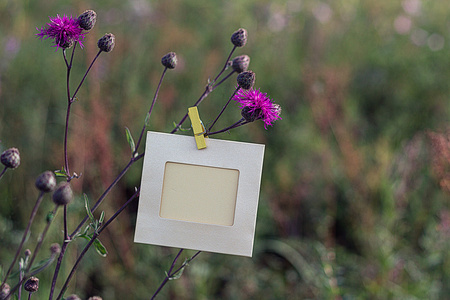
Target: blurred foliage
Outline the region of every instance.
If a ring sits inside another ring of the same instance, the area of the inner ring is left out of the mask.
[[[69,225],[72,229],[85,214],[82,192],[95,200],[124,166],[130,156],[124,126],[135,136],[142,126],[162,70],[159,59],[170,50],[179,55],[179,67],[167,74],[148,129],[168,132],[202,93],[209,77],[216,76],[232,46],[228,39],[237,28],[244,27],[249,31],[249,43],[235,54],[248,54],[251,58],[250,68],[257,73],[256,85],[283,106],[282,119],[266,131],[259,121],[216,138],[265,143],[266,149],[253,259],[203,253],[191,263],[181,278],[168,284],[162,292],[161,299],[446,299],[450,293],[450,107],[449,2],[420,0],[380,1],[255,0],[235,1],[180,0],[26,1],[0,0],[0,150],[16,146],[21,151],[22,165],[16,170],[7,172],[0,182],[0,263],[6,269],[18,244],[38,192],[33,186],[35,178],[43,171],[60,169],[63,163],[62,148],[65,111],[65,68],[61,53],[35,37],[36,30],[57,14],[78,15],[86,9],[94,9],[98,15],[96,27],[88,34],[83,52],[78,47],[73,77],[75,85],[96,52],[96,42],[106,31],[116,34],[115,50],[100,57],[73,107],[69,140],[71,169],[84,175],[74,182],[77,199],[68,208],[73,218]],[[68,290],[85,298],[98,293],[105,299],[146,299],[158,288],[177,250],[133,243],[137,203],[120,216],[101,239],[110,253],[103,259],[91,250]],[[135,165],[101,207],[108,217],[130,196],[140,181],[141,165]],[[204,122],[211,122],[234,89],[234,79],[211,94],[199,108]],[[45,215],[53,207],[49,198],[37,218],[27,245],[33,245],[44,225]],[[63,274],[67,274],[84,242],[77,240],[66,255]],[[61,241],[61,217],[57,215],[45,244]],[[240,118],[238,106],[229,109],[216,128],[227,126]],[[46,298],[52,270],[41,274],[39,299]]]

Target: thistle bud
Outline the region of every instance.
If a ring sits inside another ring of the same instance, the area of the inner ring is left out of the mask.
[[[241,113],[242,117],[248,122],[252,122],[259,118],[260,117],[261,111],[260,109],[252,109],[251,107],[247,106],[246,106],[242,108]]]
[[[66,38],[60,40],[58,44],[61,48],[65,49],[69,49],[70,48],[74,45],[75,41],[74,39],[70,37],[66,37]]]
[[[91,10],[87,10],[81,14],[78,18],[77,20],[80,27],[85,30],[91,30],[94,26],[96,22],[96,19],[97,15],[95,11]]]
[[[30,293],[34,293],[34,292],[38,291],[39,285],[39,279],[36,277],[32,276],[25,282],[24,287],[25,290]]]
[[[98,296],[93,296],[89,298],[87,299],[89,300],[102,300],[102,297]]]
[[[50,192],[55,188],[56,184],[56,178],[53,172],[49,171],[44,171],[36,180],[35,185],[40,191],[45,192]]]
[[[240,88],[247,90],[252,88],[255,82],[255,73],[251,71],[247,71],[240,73],[237,77],[237,82]]]
[[[235,72],[240,73],[247,71],[250,61],[250,60],[249,56],[245,55],[235,57],[232,61],[232,67]]]
[[[5,283],[1,283],[3,284],[0,284],[1,288],[0,293],[0,300],[7,300],[11,298],[8,296],[10,293],[10,288],[9,284]]]
[[[162,57],[161,62],[163,66],[170,69],[174,69],[176,67],[177,61],[176,53],[174,52],[169,52],[164,56]]]
[[[27,257],[31,256],[31,250],[30,249],[26,249],[24,252],[25,257]]]
[[[17,168],[20,164],[20,154],[18,149],[16,148],[11,148],[6,150],[1,154],[0,158],[1,162],[5,167],[13,169]]]
[[[78,296],[74,294],[72,295],[71,295],[64,299],[67,300],[80,300],[82,299]]]
[[[240,28],[232,34],[231,38],[231,42],[237,47],[243,47],[247,42],[247,32],[245,29],[241,28]]]
[[[54,203],[57,205],[65,205],[69,203],[73,198],[73,193],[69,183],[65,182],[61,182],[58,186],[54,193],[52,198]]]
[[[106,34],[101,38],[98,41],[98,47],[101,51],[108,52],[112,51],[115,45],[115,38],[114,34],[110,33]]]
[[[61,248],[59,244],[57,243],[53,243],[50,247],[50,251],[52,255],[57,255],[61,252]]]

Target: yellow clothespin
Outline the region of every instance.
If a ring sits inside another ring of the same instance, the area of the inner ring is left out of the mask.
[[[206,148],[206,143],[204,133],[205,135],[206,131],[199,117],[198,108],[195,106],[193,107],[188,108],[188,114],[191,121],[191,126],[192,126],[197,147],[199,150],[202,149]]]

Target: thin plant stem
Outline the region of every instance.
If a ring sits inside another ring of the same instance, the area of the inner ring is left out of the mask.
[[[213,87],[214,89],[218,86],[220,85],[225,81],[232,75],[237,71],[232,70],[229,74],[224,77],[220,82],[216,83]]]
[[[230,130],[241,126],[249,123],[247,120],[246,122],[244,118],[241,118],[241,119],[232,125],[225,128],[221,130],[213,132],[208,132],[207,131],[206,136],[209,136],[225,132]]]
[[[8,167],[5,166],[1,173],[0,174],[0,178],[4,175],[8,168]]]
[[[223,73],[226,69],[229,61],[232,55],[236,48],[236,46],[235,45],[229,54],[229,55],[222,69],[218,74],[212,83],[207,85],[204,92],[193,106],[197,106],[215,89],[231,76],[232,72],[228,75],[222,80],[219,83],[215,84],[215,83],[218,79]],[[170,133],[174,133],[178,131],[181,126],[187,118],[188,117],[188,113],[186,113],[181,120]]]
[[[104,51],[100,50],[99,51],[92,61],[90,65],[84,75],[77,88],[74,93],[70,99],[71,102],[73,102],[78,92],[92,67],[95,62],[99,56],[99,55]]]
[[[218,74],[214,80],[214,82],[216,82],[220,76],[221,76],[226,69],[227,69],[228,63],[229,62],[232,55],[237,47],[238,46],[234,46],[226,60],[224,65],[222,69],[219,74]]]
[[[9,294],[10,295],[11,295],[21,286],[24,281],[28,279],[31,275],[30,276],[29,272],[36,257],[36,256],[40,249],[42,245],[44,239],[46,235],[54,217],[56,214],[58,208],[57,204],[54,209],[51,213],[53,217],[49,220],[47,220],[47,223],[45,227],[38,240],[38,242],[32,254],[30,261],[27,265],[27,266],[25,270],[25,275],[14,288],[12,288]],[[32,273],[36,275],[36,272]]]
[[[8,277],[12,270],[22,250],[25,241],[30,229],[43,198],[44,192],[40,192],[40,193],[31,213],[27,226],[22,237],[22,239],[19,246],[17,250],[14,258],[3,280],[3,283],[7,281]]]
[[[144,157],[145,152],[144,152],[139,155],[135,157],[131,158],[129,162],[110,185],[99,198],[92,208],[91,207],[91,212],[93,213],[103,201],[106,196],[108,195],[111,190],[125,174],[132,165],[137,161]],[[80,223],[77,227],[71,234],[68,239],[71,240],[78,232],[84,224],[89,218],[87,215]]]
[[[147,121],[148,121],[150,117],[157,98],[163,79],[167,70],[167,67],[165,67],[160,79],[159,83],[156,90],[148,113],[147,112],[146,123],[145,121],[139,137],[137,144],[136,144],[134,153],[131,155],[135,156],[137,152],[139,147],[144,133],[147,126]]]
[[[167,283],[170,279],[172,277],[182,270],[185,266],[197,256],[202,252],[200,251],[199,251],[189,259],[181,265],[178,269],[173,272],[172,271],[174,267],[177,260],[184,249],[180,249],[180,250],[177,255],[174,259],[170,268],[166,275],[166,276],[156,291],[151,298],[151,300],[155,299],[162,289]]]
[[[84,256],[87,252],[94,242],[105,228],[113,221],[114,221],[117,216],[136,198],[139,196],[140,191],[139,187],[137,190],[129,200],[124,204],[122,206],[119,210],[115,212],[113,216],[108,219],[105,223],[98,231],[94,233],[91,239],[84,248],[78,257],[69,274],[62,288],[61,289],[60,293],[56,298],[56,299],[60,299],[63,295],[63,294],[66,289],[77,268]]]
[[[40,249],[42,245],[44,239],[52,222],[56,214],[58,207],[58,205],[55,205],[55,207],[51,213],[52,215],[51,219],[47,220],[47,223],[45,227],[38,240],[38,242],[36,246],[34,252],[33,250],[32,255],[29,263],[27,266],[25,273],[28,273],[36,257],[36,256]]]
[[[89,219],[87,215],[79,224],[75,230],[71,234],[68,239],[65,239],[62,245],[60,253],[56,264],[55,271],[53,277],[49,296],[49,300],[52,300],[56,284],[56,281],[59,275],[60,268],[62,263],[62,260],[64,256],[69,243],[73,238],[79,231],[84,224],[88,219]],[[91,213],[95,211],[112,189],[120,180],[134,163],[144,157],[145,151],[139,155],[130,159],[129,163],[127,165],[105,191],[100,197],[91,209]]]
[[[239,91],[240,87],[238,86],[235,90],[232,95],[224,106],[221,111],[211,125],[208,129],[207,131],[211,131],[212,128],[223,113],[236,93]]]
[[[18,300],[22,299],[21,298],[22,287],[23,277],[24,276],[22,267],[19,263],[19,282],[21,282],[20,286],[19,284],[18,295]]]
[[[68,127],[70,114],[71,104],[72,104],[69,99],[68,103],[66,115],[65,127],[64,140],[64,165],[65,171],[67,175],[68,179],[69,182],[70,180],[70,173],[68,159],[67,142],[68,144]]]
[[[30,291],[28,298],[28,300],[30,300],[32,295],[32,293]],[[20,300],[20,298],[18,299]]]

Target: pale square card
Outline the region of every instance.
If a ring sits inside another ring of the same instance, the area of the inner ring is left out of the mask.
[[[135,237],[135,242],[213,252],[246,256],[252,256],[264,150],[264,145],[220,140],[207,138],[207,148],[198,151],[193,136],[186,136],[153,132],[148,132],[144,161]]]

